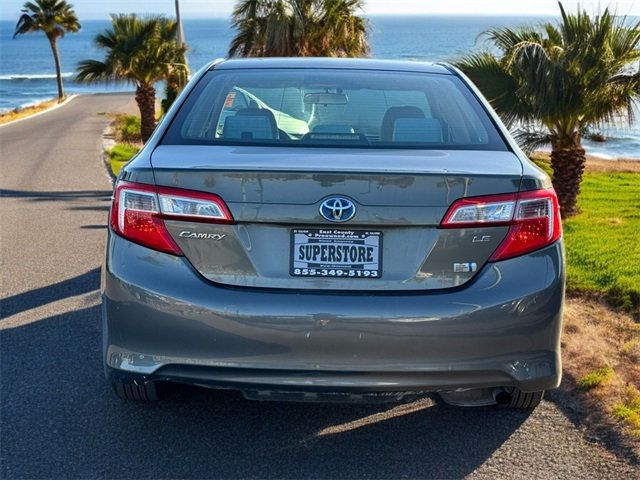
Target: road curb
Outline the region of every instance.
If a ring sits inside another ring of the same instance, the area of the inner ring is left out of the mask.
[[[117,177],[113,173],[111,169],[110,160],[109,156],[108,151],[116,145],[115,136],[115,121],[111,121],[107,127],[103,131],[101,136],[102,154],[102,163],[106,173],[110,180],[114,187]]]
[[[48,113],[57,109],[67,104],[80,95],[74,94],[65,99],[62,103],[59,103],[49,108],[32,114],[25,117],[20,118],[1,124],[0,123],[0,128],[20,122],[26,120],[31,119],[44,114]]]

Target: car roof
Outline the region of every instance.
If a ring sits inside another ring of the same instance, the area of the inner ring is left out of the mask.
[[[282,58],[267,57],[265,58],[256,58],[228,59],[215,64],[210,68],[221,69],[266,69],[289,68],[312,69],[342,69],[416,72],[442,74],[453,74],[452,70],[448,69],[444,64],[408,61],[353,58],[314,58],[310,57]]]

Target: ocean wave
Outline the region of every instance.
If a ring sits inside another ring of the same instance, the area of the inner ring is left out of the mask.
[[[56,74],[7,74],[5,75],[0,75],[0,80],[10,80],[16,81],[27,80],[56,79]],[[66,72],[62,74],[62,78],[68,78],[73,76],[73,72]]]

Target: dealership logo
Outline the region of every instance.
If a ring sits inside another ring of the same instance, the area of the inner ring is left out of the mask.
[[[356,210],[355,204],[347,198],[337,196],[333,196],[323,201],[320,207],[320,213],[326,220],[334,222],[345,222],[351,219],[355,216]]]

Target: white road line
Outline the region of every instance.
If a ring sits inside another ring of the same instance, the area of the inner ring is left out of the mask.
[[[37,112],[33,114],[4,123],[0,124],[0,128],[20,122],[24,120],[27,120],[52,111],[65,105],[70,102],[79,95],[77,93],[66,98],[63,102],[53,106],[45,110]]]

